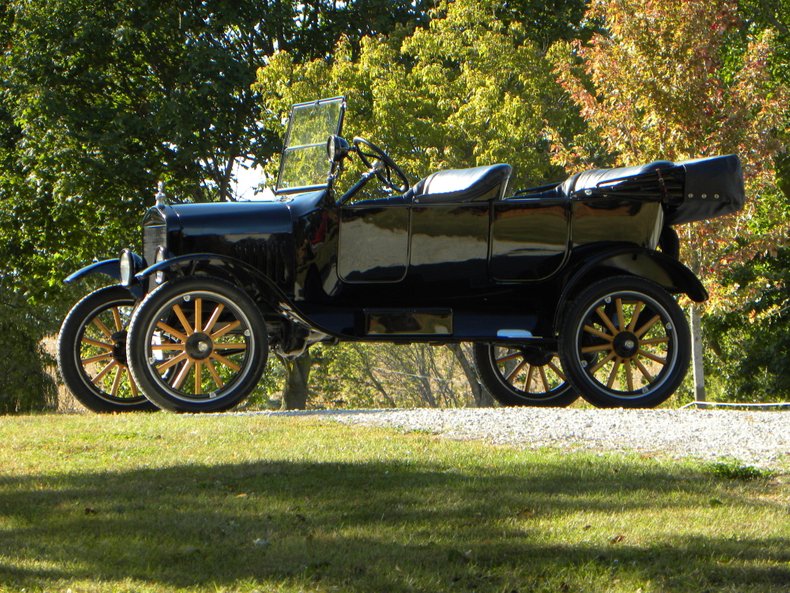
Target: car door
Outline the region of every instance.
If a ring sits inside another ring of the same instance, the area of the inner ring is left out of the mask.
[[[409,203],[385,200],[370,200],[341,206],[338,254],[338,275],[344,283],[393,283],[403,280],[408,270],[409,254],[409,226],[410,216]]]
[[[439,284],[449,286],[461,283],[468,285],[479,285],[486,281],[486,266],[488,251],[489,217],[489,201],[476,202],[448,203],[416,203],[412,204],[409,277],[424,284]]]

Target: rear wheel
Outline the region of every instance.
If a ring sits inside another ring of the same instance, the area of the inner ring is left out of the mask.
[[[127,353],[132,373],[146,396],[159,407],[173,411],[196,412],[226,410],[238,404],[254,389],[265,368],[268,351],[268,343],[265,323],[255,302],[244,292],[231,284],[217,279],[198,277],[168,282],[149,294],[137,309],[131,322]]]
[[[62,379],[69,390],[80,403],[94,412],[105,413],[151,410],[158,409],[147,400],[132,378],[127,365],[126,352],[127,328],[137,299],[123,286],[109,286],[98,290],[86,296],[75,305],[64,320],[58,338],[58,364]]]
[[[563,366],[570,380],[586,400],[599,407],[619,407],[640,408],[655,407],[670,397],[684,379],[690,361],[690,332],[683,312],[669,293],[657,284],[638,277],[620,276],[595,283],[584,291],[571,304],[562,326],[560,349]]]
[[[557,354],[531,346],[511,344],[475,344],[474,351],[475,360],[482,382],[495,399],[500,403],[507,406],[568,406],[579,397],[566,379]]]

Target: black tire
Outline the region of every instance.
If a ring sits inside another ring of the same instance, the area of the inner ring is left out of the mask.
[[[556,353],[548,352],[525,345],[475,343],[474,348],[475,361],[482,383],[499,403],[506,406],[541,406],[566,407],[578,399],[578,395],[566,378],[562,370]]]
[[[74,306],[64,320],[59,333],[57,351],[57,360],[61,376],[67,388],[82,405],[95,412],[106,413],[157,410],[155,406],[147,400],[130,375],[126,360],[126,348],[127,328],[137,299],[123,286],[109,286],[95,291],[82,299]]]
[[[560,357],[569,379],[588,402],[599,407],[652,408],[667,400],[679,386],[687,373],[690,357],[690,334],[686,318],[672,296],[659,285],[638,277],[618,276],[595,283],[583,291],[570,305],[563,322],[560,337]]]
[[[194,277],[167,282],[149,294],[136,309],[130,325],[127,354],[132,374],[145,395],[160,408],[178,412],[214,412],[230,409],[243,400],[255,387],[264,371],[268,354],[268,341],[265,323],[256,303],[242,290],[222,280],[203,277]]]

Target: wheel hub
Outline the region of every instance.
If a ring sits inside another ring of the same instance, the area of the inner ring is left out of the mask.
[[[126,358],[126,343],[127,333],[125,329],[112,334],[111,338],[113,343],[112,354],[113,359],[121,365],[126,366],[127,363]]]
[[[616,354],[622,358],[631,358],[639,351],[639,340],[635,334],[629,331],[623,331],[616,335],[613,341],[613,347]]]
[[[544,366],[550,362],[554,356],[554,353],[536,348],[528,348],[522,348],[521,353],[525,360],[532,366]]]
[[[213,340],[206,334],[201,332],[197,332],[188,337],[185,348],[187,355],[194,360],[203,360],[209,357],[213,351]]]

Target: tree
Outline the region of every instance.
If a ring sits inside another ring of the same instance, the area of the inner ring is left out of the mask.
[[[313,346],[315,364],[311,376],[311,398],[315,405],[334,407],[345,405],[362,408],[379,407],[464,407],[478,404],[479,400],[474,397],[461,367],[449,349],[437,347],[422,343],[402,345],[384,344],[347,343],[334,346]]]
[[[438,169],[508,162],[515,167],[513,188],[558,178],[563,170],[551,163],[543,130],[547,123],[567,135],[581,126],[580,118],[556,84],[544,49],[558,38],[568,38],[580,32],[567,17],[583,13],[583,1],[564,1],[548,11],[542,2],[523,1],[505,5],[487,0],[460,0],[438,3],[429,23],[406,36],[366,37],[357,45],[346,39],[340,41],[330,60],[320,59],[305,62],[292,52],[277,52],[258,73],[257,87],[270,111],[271,128],[280,121],[291,104],[323,96],[344,94],[348,102],[345,129],[383,145],[413,180]],[[491,401],[479,383],[467,353],[461,349],[452,350],[473,387],[476,403],[490,405]],[[430,367],[425,361],[426,353],[409,350],[402,355],[411,359],[411,367],[399,371],[413,378],[424,375]],[[419,381],[413,385],[425,404],[437,401],[431,382]],[[368,370],[367,381],[384,400],[393,400],[378,376]],[[360,349],[355,362],[369,368],[368,359]],[[347,184],[357,171],[350,170],[341,182]],[[274,177],[278,162],[269,164],[270,177]]]
[[[530,37],[539,34],[512,14],[509,21],[492,18],[498,3],[478,0],[440,2],[427,26],[406,37],[363,38],[358,53],[348,39],[340,41],[331,60],[315,60],[304,63],[291,52],[277,52],[258,73],[257,87],[270,110],[271,126],[280,121],[291,103],[334,94],[345,94],[349,105],[344,129],[380,141],[412,177],[420,177],[439,169],[509,161],[514,167],[514,186],[554,179],[563,172],[549,161],[548,145],[542,133],[547,122],[566,133],[580,125],[564,94],[557,88],[551,68],[540,45]]]
[[[790,291],[786,290],[790,282],[790,244],[780,241],[765,253],[734,264],[723,273],[722,284],[725,289],[739,294],[749,287],[744,297],[709,313],[705,319],[709,347],[707,351],[706,365],[717,370],[711,385],[715,397],[725,398],[736,391],[740,398],[755,401],[786,401],[790,395],[790,371],[784,361],[790,356]],[[743,0],[738,4],[743,24],[729,42],[728,56],[737,58],[747,49],[750,36],[767,29],[776,31],[777,39],[772,57],[767,65],[776,84],[790,89],[790,5],[787,1]],[[779,132],[779,138],[785,150],[775,156],[776,186],[762,193],[777,195],[773,203],[783,206],[786,221],[790,202],[790,154],[786,149],[790,135],[790,110],[786,110],[785,122]],[[770,225],[775,221],[767,219],[759,223]]]
[[[26,307],[24,296],[14,289],[18,279],[6,270],[0,270],[0,331],[10,347],[6,350],[4,372],[0,373],[0,413],[21,412],[54,407],[56,397],[55,387],[46,372],[47,358],[39,342],[40,330],[44,320]],[[16,148],[20,140],[21,130],[14,124],[8,93],[0,89],[0,204],[5,204],[11,195],[29,196],[22,177],[16,169]],[[12,209],[0,208],[0,259],[6,261],[17,257],[13,246],[3,241],[4,229],[14,228],[18,223]],[[10,42],[13,17],[8,5],[1,5],[0,10],[0,47],[6,47]]]
[[[494,406],[494,398],[483,383],[481,378],[473,361],[472,349],[471,345],[451,344],[448,347],[460,365],[465,375],[472,393],[475,407],[490,407]]]
[[[309,395],[308,388],[310,371],[313,363],[313,361],[307,349],[303,354],[293,358],[289,358],[279,357],[286,371],[286,379],[283,391],[281,408],[285,410],[301,410],[305,409]]]
[[[712,388],[715,397],[724,398],[735,392],[742,401],[786,401],[790,395],[790,372],[786,366],[790,356],[790,301],[787,288],[790,281],[790,249],[786,247],[777,251],[776,256],[765,254],[728,270],[723,282],[725,287],[758,285],[760,289],[752,294],[741,307],[706,317],[706,332],[717,339],[710,340],[709,361],[717,370]]]
[[[248,21],[255,3],[173,1],[154,5],[130,1],[58,1],[7,2],[2,5],[2,54],[0,64],[3,79],[0,139],[3,145],[3,169],[0,173],[0,282],[5,306],[13,304],[16,322],[8,336],[12,343],[38,343],[43,335],[54,332],[66,306],[75,301],[75,291],[67,291],[60,282],[65,273],[97,257],[116,254],[121,246],[138,244],[139,219],[157,179],[168,179],[178,195],[194,200],[227,195],[231,162],[261,146],[262,135],[254,123],[259,104],[249,86],[262,56],[254,20]],[[43,360],[33,347],[19,369],[35,375]],[[267,24],[277,26],[277,18],[267,18]],[[289,22],[287,13],[279,22]]]
[[[770,66],[776,47],[776,33],[770,29],[748,33],[742,52],[729,52],[733,35],[742,34],[736,5],[732,2],[662,0],[646,3],[636,0],[594,0],[585,17],[602,27],[587,43],[557,44],[552,51],[560,82],[577,105],[590,130],[569,143],[556,142],[553,161],[575,171],[595,164],[595,143],[624,166],[660,159],[678,160],[735,152],[742,157],[748,192],[762,198],[749,200],[744,211],[735,216],[696,223],[684,229],[684,259],[705,279],[712,294],[711,306],[714,310],[732,307],[747,296],[748,289],[734,292],[721,286],[722,272],[735,262],[748,260],[786,242],[790,229],[786,200],[769,189],[775,179],[773,158],[782,147],[776,132],[783,125],[787,93],[771,74]],[[693,307],[691,324],[699,337],[699,308]],[[695,358],[695,374],[702,369]]]
[[[306,3],[214,0],[167,0],[153,4],[134,0],[11,0],[0,5],[0,70],[4,83],[0,92],[0,147],[3,169],[0,173],[0,283],[4,302],[16,302],[24,317],[38,320],[28,337],[36,341],[55,330],[67,306],[76,300],[76,290],[69,291],[60,283],[65,273],[97,257],[115,256],[122,246],[139,246],[139,220],[159,180],[166,180],[170,197],[191,201],[233,199],[232,181],[239,163],[265,162],[280,148],[279,121],[274,131],[262,125],[260,93],[250,87],[256,71],[276,49],[289,50],[302,60],[322,56],[334,46],[340,33],[353,34],[348,25],[361,10],[376,9],[378,15],[361,32],[374,34],[418,19],[420,3],[398,2],[393,10],[381,10],[381,0]]]

